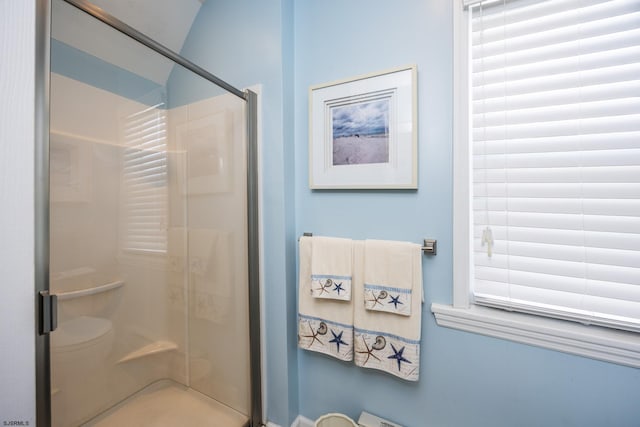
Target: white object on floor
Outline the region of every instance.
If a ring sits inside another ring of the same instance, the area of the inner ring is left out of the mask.
[[[320,417],[315,423],[315,427],[358,427],[358,425],[350,418],[345,415],[336,413],[330,413]]]

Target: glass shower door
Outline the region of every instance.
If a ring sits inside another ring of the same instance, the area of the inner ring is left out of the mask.
[[[51,58],[50,209],[50,291],[58,296],[58,329],[51,334],[52,417],[54,426],[94,425],[98,426],[151,425],[174,421],[179,425],[243,426],[248,421],[250,409],[247,207],[245,101],[223,90],[62,1],[53,1]]]

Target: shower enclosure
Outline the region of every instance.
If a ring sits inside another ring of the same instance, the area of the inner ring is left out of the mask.
[[[239,91],[90,4],[79,0],[52,0],[51,6],[49,132],[48,155],[48,217],[42,242],[48,241],[48,282],[41,290],[41,338],[46,352],[40,359],[44,365],[38,376],[38,425],[67,426],[259,426],[261,421],[258,283],[257,279],[256,94]]]

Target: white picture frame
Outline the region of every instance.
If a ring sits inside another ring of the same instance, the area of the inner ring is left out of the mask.
[[[417,70],[414,65],[309,87],[309,185],[311,189],[417,189]]]

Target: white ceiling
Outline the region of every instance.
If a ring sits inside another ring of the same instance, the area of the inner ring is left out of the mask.
[[[141,46],[73,7],[60,0],[53,2],[52,36],[56,39],[83,51],[162,85],[166,84],[174,63]],[[92,0],[91,2],[117,18],[175,52],[180,52],[197,14],[204,0]]]

